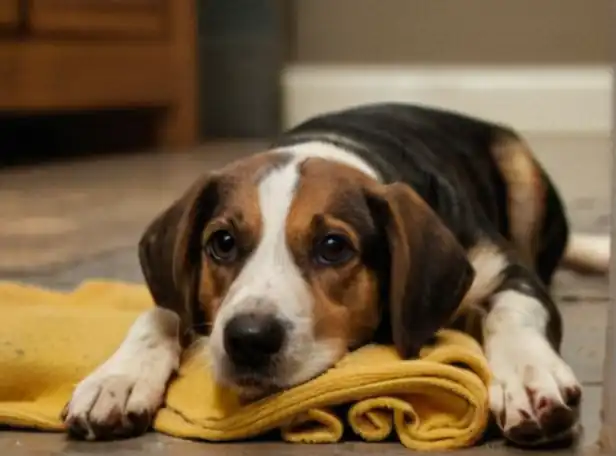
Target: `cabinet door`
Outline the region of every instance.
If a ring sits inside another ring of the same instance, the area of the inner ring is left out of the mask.
[[[168,12],[168,1],[188,1],[190,0],[30,0],[27,14],[33,35],[40,34],[66,36],[77,35],[81,37],[116,38],[134,37],[139,38],[159,38],[164,36],[167,28]]]
[[[0,0],[0,29],[16,29],[19,24],[19,0]]]

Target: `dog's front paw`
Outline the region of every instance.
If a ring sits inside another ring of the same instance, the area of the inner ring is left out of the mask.
[[[494,358],[497,353],[492,353],[492,366],[494,377],[490,390],[490,405],[496,421],[499,425],[506,439],[519,446],[536,446],[550,444],[573,442],[577,437],[581,427],[579,423],[579,407],[581,400],[581,387],[569,366],[547,345],[537,345],[532,351],[513,348],[498,353],[498,360]]]
[[[107,373],[101,371],[93,374],[77,386],[70,401],[65,408],[62,417],[69,432],[73,437],[89,440],[104,440],[129,437],[143,434],[148,430],[154,415],[162,403],[165,389],[155,385],[138,375],[131,375],[116,373]]]

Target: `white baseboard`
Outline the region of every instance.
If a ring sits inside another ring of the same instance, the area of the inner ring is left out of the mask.
[[[359,66],[308,65],[288,65],[282,74],[284,127],[288,127],[318,113],[367,102],[386,101],[401,101],[422,103],[456,110],[507,124],[521,131],[552,134],[611,134],[612,71],[609,66],[559,67],[471,67]]]

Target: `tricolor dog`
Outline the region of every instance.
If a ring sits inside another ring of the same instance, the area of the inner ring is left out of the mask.
[[[481,342],[494,375],[489,396],[494,417],[508,441],[529,446],[572,437],[577,432],[581,386],[559,351],[562,338],[562,318],[549,293],[554,271],[560,264],[605,273],[609,258],[609,239],[570,235],[565,211],[554,185],[523,139],[512,129],[466,116],[425,107],[392,103],[368,105],[317,116],[281,134],[267,151],[236,161],[217,171],[205,174],[147,228],[139,244],[140,264],[157,308],[139,317],[114,355],[78,385],[64,415],[68,430],[86,439],[123,437],[144,432],[164,398],[167,382],[178,367],[182,351],[200,336],[209,336],[207,348],[216,379],[250,400],[306,382],[330,368],[347,353],[369,342],[393,343],[403,358],[414,357],[439,328],[450,327],[468,332]]]

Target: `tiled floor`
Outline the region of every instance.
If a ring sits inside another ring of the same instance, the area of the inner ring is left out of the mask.
[[[0,170],[0,279],[20,280],[55,288],[70,289],[86,278],[102,277],[139,282],[143,281],[136,260],[135,243],[143,227],[152,216],[188,185],[196,175],[258,148],[258,144],[218,144],[187,153],[143,154],[23,169]],[[366,454],[379,452],[392,455],[409,453],[398,444],[371,444],[351,443],[316,447],[274,443],[256,443],[213,445],[176,440],[156,435],[115,443],[98,444],[69,442],[61,435],[5,432],[0,434],[0,454],[144,455],[236,455]],[[564,355],[584,383],[585,393],[583,420],[586,431],[583,447],[587,448],[596,441],[599,421],[605,316],[607,301],[607,280],[603,278],[583,278],[563,273],[559,277],[555,292],[565,318],[565,336]],[[575,228],[596,232],[607,232],[609,225],[609,189],[610,155],[608,138],[534,138],[530,142],[561,188]],[[502,454],[514,451],[500,445],[470,449],[468,453]]]

